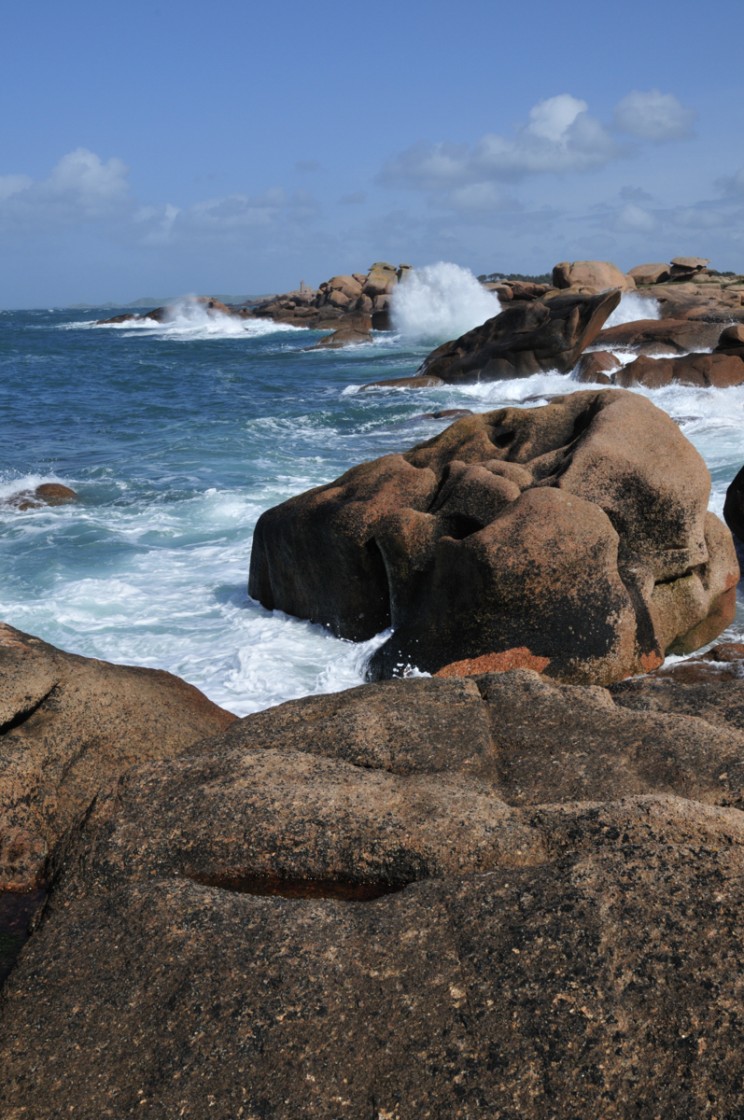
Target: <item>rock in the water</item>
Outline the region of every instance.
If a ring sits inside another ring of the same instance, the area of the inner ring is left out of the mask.
[[[600,261],[579,261],[575,262],[562,262],[554,266],[552,273],[552,285],[558,289],[569,289],[595,294],[607,291],[611,289],[634,290],[636,285],[633,275],[624,273],[610,262]]]
[[[655,358],[643,355],[619,369],[614,376],[614,382],[624,387],[641,384],[651,388],[658,388],[676,383],[706,388],[725,388],[741,384],[744,380],[744,358],[732,353],[693,353],[669,358]]]
[[[98,789],[135,762],[175,754],[201,738],[227,727],[235,717],[209,701],[196,689],[166,672],[116,665],[67,653],[0,623],[0,875],[0,890],[29,890],[43,882],[58,842],[85,812]]]
[[[732,618],[739,570],[729,532],[707,509],[710,481],[704,462],[667,415],[636,394],[613,390],[575,393],[537,409],[511,408],[463,418],[437,437],[407,452],[360,465],[329,485],[316,488],[264,513],[256,526],[248,591],[267,607],[321,622],[343,637],[361,641],[392,625],[393,635],[374,653],[369,670],[373,677],[397,675],[408,665],[433,672],[453,662],[522,647],[549,662],[544,672],[562,679],[602,683],[656,667],[667,651],[688,652],[716,636]]]
[[[76,492],[71,488],[61,483],[43,483],[31,490],[23,490],[13,494],[4,500],[4,504],[20,511],[42,508],[46,506],[57,506],[77,502],[79,498]]]
[[[575,373],[576,380],[582,383],[598,383],[611,384],[610,374],[614,373],[620,366],[620,362],[613,354],[603,351],[594,351],[583,354],[577,365]]]
[[[372,317],[368,314],[356,313],[346,317],[340,327],[308,349],[338,349],[370,342],[372,338],[371,332],[372,326]]]
[[[620,301],[620,291],[615,290],[599,295],[560,294],[547,301],[514,302],[498,315],[457,339],[443,344],[428,356],[419,370],[420,375],[439,378],[447,383],[500,380],[526,376],[542,371],[569,372],[575,365],[584,349],[593,343],[606,320]]]
[[[717,344],[721,331],[720,323],[715,323],[669,319],[654,320],[637,320],[601,330],[596,339],[596,347],[605,350],[631,350],[639,354],[654,356],[667,356],[671,354],[686,354],[691,351],[709,351]]]

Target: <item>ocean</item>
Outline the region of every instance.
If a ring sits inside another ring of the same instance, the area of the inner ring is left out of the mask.
[[[322,628],[261,607],[246,595],[252,533],[261,511],[305,489],[331,480],[358,462],[411,446],[436,434],[452,421],[426,419],[424,414],[449,408],[492,409],[522,403],[534,408],[551,395],[580,388],[570,377],[550,373],[507,382],[422,389],[361,389],[373,380],[411,375],[431,348],[496,314],[498,303],[464,270],[442,263],[421,272],[396,306],[396,331],[375,336],[373,343],[341,351],[309,351],[322,333],[248,319],[210,318],[192,297],[175,302],[168,322],[96,326],[111,310],[54,309],[0,312],[0,401],[3,423],[0,478],[0,619],[71,652],[124,663],[167,669],[197,686],[215,701],[240,716],[301,695],[340,690],[363,682],[366,658],[385,636],[360,645],[336,639]],[[643,393],[671,415],[704,457],[712,476],[711,508],[720,516],[727,486],[744,462],[744,386],[721,391],[676,387]],[[11,494],[52,480],[77,491],[78,504],[22,511],[6,505]],[[655,308],[636,295],[625,297],[612,322],[656,314]],[[725,637],[744,638],[744,610]]]

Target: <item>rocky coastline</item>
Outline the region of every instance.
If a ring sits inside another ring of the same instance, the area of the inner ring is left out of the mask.
[[[463,415],[431,440],[366,463],[261,515],[254,538],[249,592],[267,607],[317,621],[354,642],[391,629],[370,663],[369,683],[345,692],[296,700],[238,719],[171,674],[78,657],[0,623],[0,1116],[9,1120],[211,1117],[221,1120],[510,1120],[735,1117],[742,1113],[744,1029],[744,646],[714,642],[733,618],[744,545],[744,467],[730,486],[722,521],[708,511],[710,476],[701,458],[665,413],[624,385],[678,382],[712,387],[744,382],[744,280],[711,273],[702,258],[681,258],[621,273],[606,261],[556,264],[550,284],[496,281],[502,314],[433,352],[407,384],[520,376],[555,368],[591,383],[541,406]],[[392,292],[408,268],[378,265],[247,309],[205,302],[206,313],[269,317],[331,330],[330,345],[354,344],[387,322]],[[604,328],[623,291],[656,298],[662,318]],[[15,494],[19,510],[75,494]]]

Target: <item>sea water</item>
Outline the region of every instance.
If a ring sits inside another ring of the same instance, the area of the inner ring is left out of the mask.
[[[398,312],[396,333],[377,335],[372,343],[340,351],[309,350],[322,334],[259,321],[209,317],[193,298],[174,304],[168,322],[97,326],[104,311],[41,310],[0,313],[0,399],[3,425],[0,467],[0,619],[71,652],[173,671],[234,712],[245,714],[297,696],[340,689],[361,683],[367,658],[384,636],[360,645],[336,639],[322,628],[261,607],[246,595],[252,533],[261,511],[310,487],[330,481],[352,465],[432,437],[449,423],[425,418],[426,413],[449,408],[491,409],[524,402],[532,408],[549,396],[579,387],[567,377],[549,373],[507,382],[421,389],[361,389],[367,382],[413,374],[430,347],[452,336],[454,318],[442,311],[439,331],[430,310],[435,299],[454,306],[459,331],[478,324],[499,310],[494,298],[471,300],[473,278],[445,265],[430,272],[431,302],[418,282]],[[711,508],[720,515],[727,485],[744,462],[744,388],[709,390],[678,387],[643,392],[673,417],[706,459],[713,481]],[[3,503],[11,494],[49,480],[65,483],[80,495],[77,504],[21,511]],[[744,617],[726,636],[744,635]],[[639,316],[624,300],[620,313]]]

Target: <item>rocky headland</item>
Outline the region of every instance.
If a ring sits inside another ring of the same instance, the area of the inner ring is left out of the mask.
[[[509,379],[547,370],[573,374],[580,381],[628,387],[640,383],[652,388],[676,382],[704,387],[727,387],[744,381],[744,277],[709,270],[707,259],[680,256],[668,264],[642,264],[625,273],[607,261],[561,262],[553,267],[551,284],[503,280],[484,285],[500,297],[502,312],[481,326],[441,345],[427,357],[414,376],[373,383],[371,387],[422,387],[455,382]],[[369,342],[372,330],[391,330],[390,306],[397,286],[411,270],[409,265],[376,262],[364,273],[337,275],[313,288],[307,286],[248,305],[229,306],[207,295],[197,299],[208,315],[269,319],[276,322],[331,332],[311,348],[334,349]],[[640,319],[604,330],[604,324],[623,294],[635,292],[656,301],[660,319]],[[142,313],[125,313],[100,322],[109,325],[138,320],[168,321],[173,309],[161,307]]]

